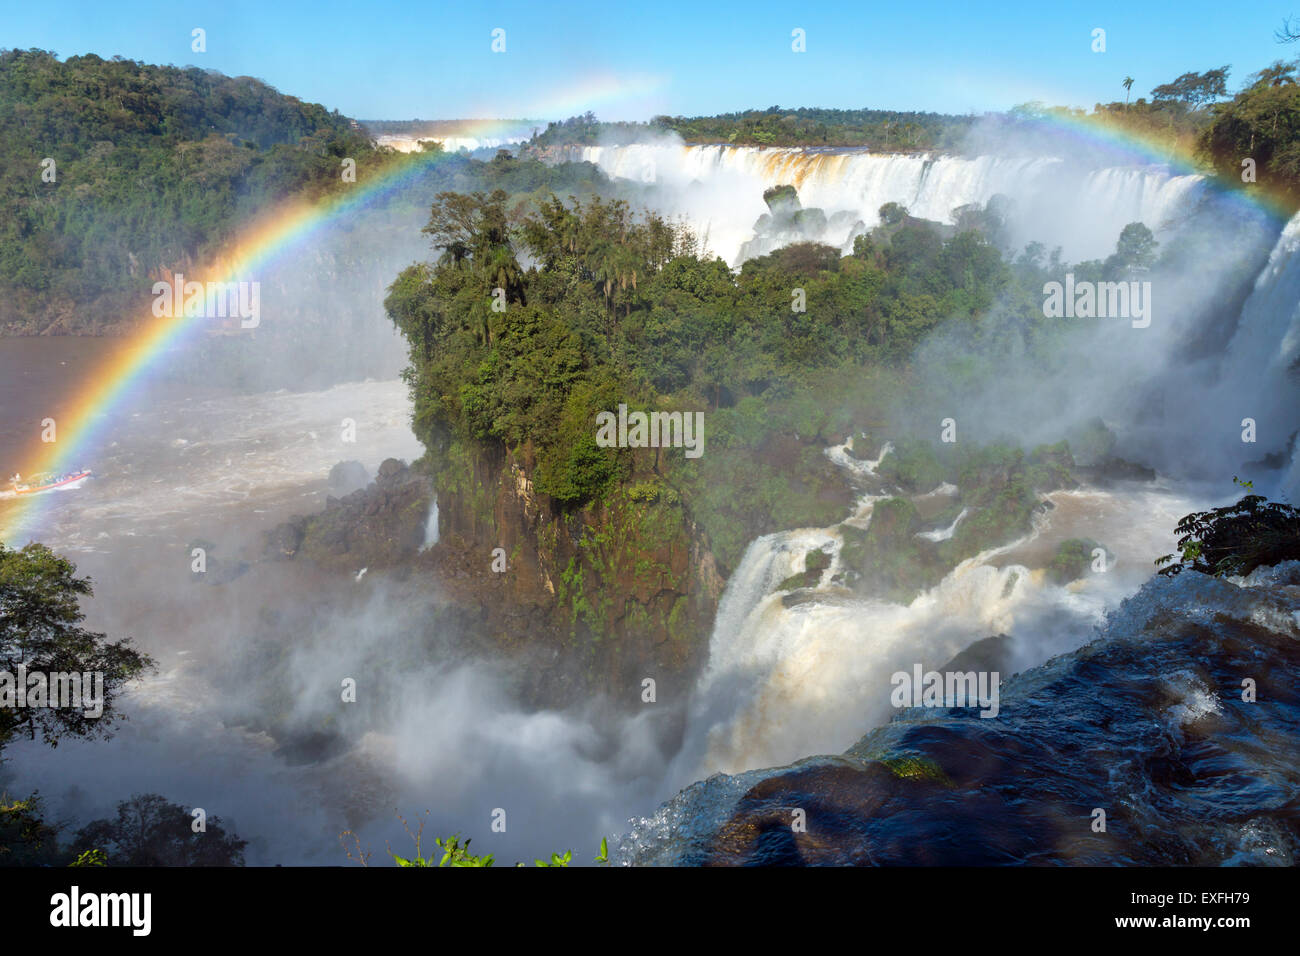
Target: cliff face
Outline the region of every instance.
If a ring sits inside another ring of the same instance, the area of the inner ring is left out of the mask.
[[[310,516],[298,516],[272,530],[268,536],[265,549],[271,558],[304,558],[328,570],[355,573],[362,568],[376,571],[398,567],[417,558],[424,539],[424,525],[433,496],[432,481],[393,458],[382,463],[373,483],[366,484],[365,470],[355,463],[348,463],[360,469],[360,476],[346,475],[347,487],[364,486],[340,498],[330,497],[323,512]],[[335,475],[344,471],[343,466],[336,466]]]
[[[540,676],[535,692],[542,700],[575,692],[603,693],[619,704],[639,705],[646,677],[655,680],[656,696],[683,700],[707,652],[707,641],[723,583],[701,531],[671,494],[623,489],[581,510],[563,510],[533,487],[534,462],[526,449],[518,454],[452,444],[437,478],[440,524],[440,541],[428,554],[439,582],[454,602],[480,606],[487,638],[502,649],[517,653],[551,652],[553,680]]]
[[[644,679],[654,679],[656,701],[683,702],[707,653],[708,636],[724,583],[702,533],[674,495],[635,488],[618,491],[582,510],[564,510],[533,488],[534,463],[526,451],[516,456],[486,446],[453,444],[437,457],[442,465],[436,476],[390,459],[383,464],[374,483],[343,498],[331,498],[321,514],[291,519],[267,535],[267,557],[307,560],[325,569],[353,575],[364,566],[373,574],[428,579],[447,603],[469,653],[526,663],[517,689],[524,700],[539,706],[565,706],[602,695],[619,707],[641,706]],[[435,486],[439,513],[438,543],[423,550]]]

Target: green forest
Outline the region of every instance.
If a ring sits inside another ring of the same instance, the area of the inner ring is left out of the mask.
[[[0,50],[0,290],[0,330],[11,333],[81,333],[111,330],[141,308],[154,275],[209,258],[257,211],[293,195],[318,198],[344,188],[339,168],[344,157],[356,159],[362,177],[409,158],[373,147],[369,130],[336,112],[281,93],[251,77],[229,77],[192,67],[153,66],[117,57],[71,56],[64,60],[42,50]],[[1298,204],[1300,95],[1295,63],[1280,62],[1247,78],[1239,92],[1229,95],[1230,66],[1185,74],[1130,102],[1131,78],[1124,78],[1125,100],[1096,106],[1090,113],[1024,103],[1002,121],[1029,124],[1047,112],[1070,113],[1089,122],[1120,127],[1201,157],[1206,167],[1239,186],[1242,156],[1254,159],[1257,181]],[[708,117],[656,117],[648,123],[601,123],[591,112],[549,125],[523,150],[671,132],[690,142],[823,147],[862,146],[884,150],[959,150],[976,117],[876,110],[788,109],[777,107]],[[512,182],[476,181],[482,165],[460,157],[460,165],[440,170],[431,190],[505,189],[513,195],[550,187],[559,192],[613,192],[593,170],[556,172],[534,160],[511,166]]]
[[[678,133],[686,143],[725,143],[756,146],[869,147],[884,150],[956,150],[977,117],[918,112],[808,108],[786,109],[776,105],[763,110],[752,110],[705,117],[656,116],[647,123],[601,122],[591,112],[552,123],[532,138],[531,145],[541,147],[564,144],[593,145],[603,141],[629,141],[649,133]]]
[[[375,153],[366,134],[337,112],[280,93],[258,80],[197,69],[153,66],[122,58],[104,59],[93,54],[60,60],[47,51],[0,50],[0,232],[0,328],[12,331],[87,331],[101,320],[80,311],[97,307],[108,320],[114,310],[130,309],[150,287],[150,273],[208,257],[233,235],[253,213],[292,193],[321,194],[341,187],[340,158],[353,156],[360,166]]]
[[[516,216],[505,191],[439,194],[426,230],[442,253],[436,262],[411,265],[393,283],[385,305],[410,344],[415,430],[442,469],[440,487],[457,487],[458,446],[486,443],[536,458],[535,487],[565,508],[582,508],[620,495],[683,508],[701,524],[724,567],[734,567],[745,544],[760,532],[839,520],[842,505],[816,478],[824,444],[896,405],[909,390],[908,361],[919,342],[940,325],[951,323],[970,335],[976,352],[1022,341],[1048,355],[1061,326],[1042,317],[1043,281],[1064,271],[1064,265],[1039,245],[1017,252],[1003,247],[998,207],[962,209],[958,230],[911,217],[900,207],[882,210],[886,222],[855,242],[851,255],[814,242],[793,245],[745,263],[738,274],[700,252],[696,236],[652,213],[635,213],[624,200],[548,198]],[[707,452],[697,461],[665,449],[606,449],[596,445],[594,417],[623,403],[636,410],[705,411]],[[1077,275],[1122,278],[1149,269],[1158,252],[1148,228],[1132,223],[1108,260],[1075,265]],[[970,462],[955,458],[933,466],[952,474]]]

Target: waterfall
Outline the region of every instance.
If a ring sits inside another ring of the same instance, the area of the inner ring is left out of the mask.
[[[969,509],[964,507],[952,523],[947,528],[924,532],[919,532],[917,536],[933,542],[939,542],[946,541],[951,539],[961,521],[968,515]]]
[[[875,153],[862,149],[767,148],[719,145],[636,144],[615,146],[571,147],[568,157],[594,163],[610,176],[662,187],[664,212],[685,216],[699,234],[709,236],[709,251],[736,265],[749,255],[769,252],[774,245],[747,246],[757,219],[767,212],[761,193],[770,186],[789,184],[797,187],[803,208],[821,208],[828,217],[827,229],[817,239],[851,251],[853,238],[879,223],[878,209],[887,202],[902,203],[913,216],[951,224],[953,209],[971,203],[985,204],[998,193],[1013,199],[1012,237],[1018,246],[1033,240],[1061,247],[1066,261],[1103,257],[1112,252],[1121,227],[1140,220],[1159,233],[1178,214],[1194,210],[1203,187],[1202,176],[1174,174],[1159,165],[1087,168],[1058,157],[955,156]]]
[[[1239,438],[1241,423],[1248,418],[1255,422],[1256,442],[1253,446],[1239,440],[1230,442],[1235,457],[1258,460],[1268,453],[1284,452],[1297,430],[1297,413],[1300,408],[1300,387],[1295,370],[1300,364],[1300,213],[1290,220],[1277,241],[1242,310],[1241,317],[1221,363],[1217,386],[1203,404],[1208,409],[1216,409],[1232,437]],[[1300,502],[1300,443],[1291,452],[1289,468],[1274,492],[1294,503]]]
[[[1093,490],[1053,493],[1053,510],[1037,519],[1029,536],[969,558],[906,606],[858,596],[835,580],[840,570],[840,526],[769,534],[752,541],[724,592],[710,640],[709,659],[692,701],[686,738],[673,772],[681,781],[786,763],[812,754],[842,752],[870,728],[885,723],[895,714],[888,702],[890,675],[919,663],[928,669],[940,667],[974,642],[1000,634],[1011,635],[1017,671],[1084,644],[1106,610],[1150,576],[1150,548],[1172,543],[1172,530],[1190,502],[1166,490],[1116,492]],[[1032,545],[1040,556],[1068,538],[1084,536],[1100,539],[1119,560],[1115,567],[1062,587],[1024,563]],[[805,556],[813,549],[831,552],[833,561],[816,587],[792,600],[775,588],[786,578],[803,570]],[[848,443],[825,450],[853,482],[873,477],[881,458],[867,463],[845,454]],[[868,524],[871,505],[885,496],[867,494],[844,524]],[[950,494],[957,490],[945,484],[930,494]]]
[[[995,435],[999,430],[1019,433],[1027,445],[1053,441],[1087,418],[1100,417],[1116,431],[1119,456],[1150,465],[1175,478],[1211,482],[1219,494],[1234,473],[1266,482],[1269,493],[1300,496],[1300,459],[1279,484],[1269,484],[1279,459],[1290,462],[1300,396],[1291,367],[1300,361],[1300,220],[1283,225],[1240,197],[1211,188],[1200,175],[1176,175],[1163,164],[1091,166],[1081,159],[1058,156],[961,156],[875,153],[864,149],[771,148],[660,143],[569,148],[568,157],[592,162],[613,177],[646,183],[645,201],[668,215],[681,215],[732,266],[800,239],[815,239],[851,252],[854,238],[877,225],[880,205],[897,201],[922,218],[951,224],[956,207],[1008,197],[1008,240],[1016,250],[1032,241],[1060,249],[1065,263],[1108,257],[1124,225],[1140,220],[1155,232],[1160,250],[1193,249],[1195,266],[1154,271],[1150,328],[1133,329],[1114,323],[1074,330],[1069,362],[1049,368],[1022,362],[1010,365],[996,390],[982,387],[962,396],[967,418]],[[820,208],[827,217],[818,234],[755,230],[767,210],[762,190],[782,183],[796,186],[803,208]],[[945,376],[943,348],[933,341],[937,375]],[[1241,441],[1247,418],[1255,422],[1256,442]],[[1256,281],[1243,308],[1233,297],[1244,293],[1252,276]]]
[[[843,757],[806,754],[793,766],[760,765],[736,776],[718,774],[696,781],[610,843],[623,865],[798,863],[809,865],[1042,864],[1045,860],[1088,865],[1174,864],[1291,866],[1298,855],[1293,832],[1274,824],[1275,807],[1288,805],[1296,789],[1294,682],[1300,615],[1295,598],[1300,562],[1286,562],[1233,583],[1197,573],[1150,581],[1109,615],[1088,644],[1018,676],[1002,674],[999,718],[985,721],[958,710],[917,709],[863,735]],[[1126,825],[1141,833],[1178,833],[1178,840],[1061,841],[1080,818],[1079,807],[1122,806]],[[1232,691],[1244,657],[1268,660],[1275,701],[1267,708],[1234,705]],[[917,771],[936,771],[943,785],[913,781],[903,790],[866,762],[905,757]],[[774,838],[793,808],[808,808],[806,836],[793,836],[798,854],[788,854]],[[1251,786],[1249,802],[1242,798],[1242,780]]]
[[[439,540],[439,509],[436,495],[432,500],[425,528],[424,541],[421,550],[426,550],[437,544]]]
[[[1167,592],[1150,583],[1154,556],[1174,551],[1175,527],[1187,513],[1241,494],[1227,480],[1233,473],[1255,480],[1259,492],[1300,502],[1300,387],[1300,217],[1282,224],[1243,198],[1159,165],[1090,167],[1066,158],[953,157],[832,150],[644,144],[573,149],[612,176],[647,183],[646,202],[671,215],[680,213],[733,266],[798,237],[756,237],[755,222],[767,212],[761,191],[782,183],[796,186],[802,206],[827,214],[820,240],[849,251],[854,237],[875,225],[884,202],[899,202],[915,216],[951,224],[953,208],[1005,194],[1011,201],[1011,244],[1060,246],[1066,263],[1108,256],[1125,224],[1143,221],[1172,254],[1151,272],[1158,303],[1149,329],[1116,322],[1065,330],[1060,363],[1008,360],[994,382],[979,380],[968,394],[955,391],[964,420],[992,435],[1015,434],[1025,447],[1060,440],[1069,427],[1095,415],[1116,433],[1115,455],[1158,468],[1158,481],[1054,492],[1027,536],[966,559],[905,605],[852,591],[841,554],[850,527],[869,528],[875,505],[895,493],[876,472],[890,445],[872,462],[855,457],[851,440],[824,451],[860,496],[840,524],[773,533],[751,541],[721,597],[704,668],[690,700],[682,746],[667,775],[673,785],[695,781],[705,800],[729,807],[765,769],[821,754],[837,754],[899,714],[890,702],[891,675],[914,668],[939,669],[979,642],[995,636],[1002,681],[1083,647],[1103,629],[1130,630],[1121,619]],[[1082,538],[1106,548],[1106,566],[1062,585],[1048,572],[1062,543]],[[812,588],[782,589],[815,549],[831,555],[830,565]],[[945,343],[932,336],[916,363],[923,373],[932,359],[938,385],[947,371]],[[935,544],[950,540],[972,513],[963,507],[949,526],[918,533]],[[665,807],[651,821],[670,820],[674,836],[695,824]],[[944,495],[957,503],[962,490],[946,484],[912,500]],[[1257,442],[1241,440],[1246,418],[1255,424]],[[711,775],[747,772],[739,781]]]

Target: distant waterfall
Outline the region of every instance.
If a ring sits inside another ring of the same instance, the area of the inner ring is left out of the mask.
[[[1058,158],[953,157],[928,154],[887,154],[858,149],[767,148],[708,145],[635,144],[622,146],[571,147],[568,157],[594,163],[610,176],[664,187],[669,194],[666,211],[683,214],[701,236],[707,236],[710,251],[737,265],[756,220],[767,211],[761,195],[765,188],[783,184],[795,185],[804,208],[822,208],[831,223],[820,240],[850,250],[854,236],[878,224],[878,209],[887,202],[901,203],[913,216],[951,224],[953,209],[971,203],[983,204],[999,193],[1015,201],[1014,239],[1061,246],[1067,262],[1109,255],[1124,224],[1139,220],[1158,232],[1177,212],[1186,213],[1204,180],[1196,175],[1175,176],[1163,165],[1087,169]]]

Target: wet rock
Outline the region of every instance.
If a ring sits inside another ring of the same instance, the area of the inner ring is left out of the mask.
[[[1094,465],[1076,469],[1080,475],[1099,487],[1107,487],[1118,481],[1129,481],[1150,482],[1156,480],[1157,474],[1153,468],[1112,456],[1100,460]]]
[[[1013,641],[1009,635],[1000,634],[977,641],[960,652],[938,670],[942,673],[975,671],[996,672],[1003,678],[1010,677],[1013,657]]]
[[[1093,642],[1002,683],[999,716],[985,720],[975,708],[912,708],[868,734],[841,756],[808,758],[790,766],[704,780],[679,794],[640,828],[630,862],[720,865],[1293,865],[1300,857],[1300,770],[1295,743],[1300,710],[1300,597],[1293,585],[1300,562],[1256,573],[1241,586],[1195,573],[1153,580],[1112,614]],[[1010,642],[1001,634],[968,648],[944,669],[987,669],[1005,660]],[[1251,675],[1258,697],[1243,698],[1242,675]],[[1105,831],[1094,829],[1095,809],[1105,810]]]
[[[266,552],[270,557],[282,559],[295,557],[301,548],[308,520],[306,516],[296,516],[279,525],[267,533]],[[336,499],[329,499],[330,503]]]
[[[296,516],[267,533],[266,550],[270,557],[306,559],[324,568],[354,572],[361,567],[377,570],[398,565],[415,557],[423,543],[425,522],[433,496],[432,481],[425,475],[416,473],[399,460],[388,459],[381,465],[376,480],[367,487],[338,498],[330,496],[322,513],[312,516]],[[355,479],[357,472],[349,468],[345,472]]]
[[[328,481],[330,494],[341,498],[355,491],[363,489],[370,484],[371,479],[364,465],[357,461],[353,460],[337,463],[331,468]]]

